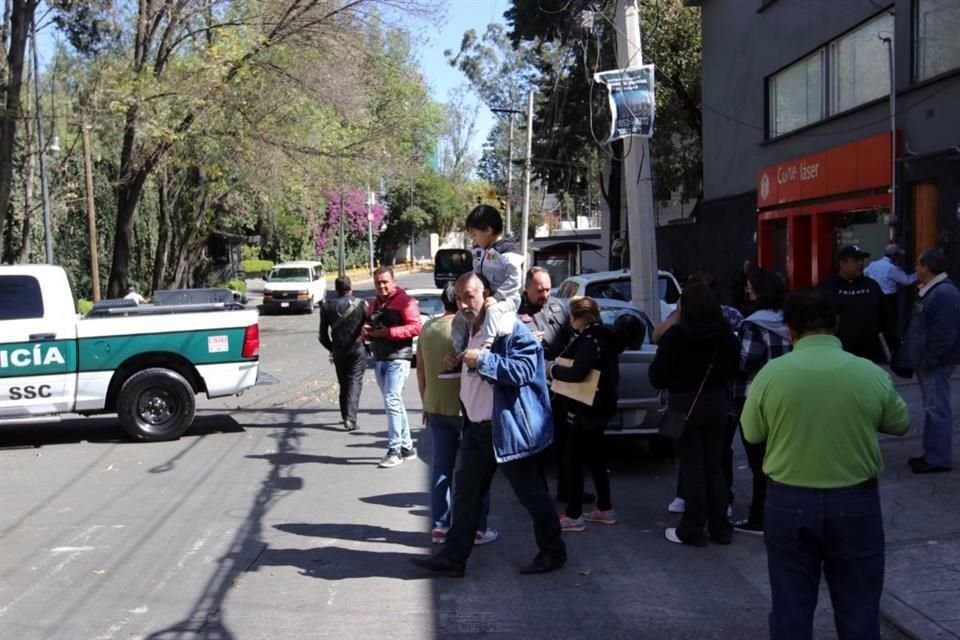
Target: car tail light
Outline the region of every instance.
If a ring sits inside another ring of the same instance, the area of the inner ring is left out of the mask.
[[[242,352],[242,357],[247,358],[251,358],[258,357],[260,348],[259,328],[257,323],[246,327],[244,338]]]

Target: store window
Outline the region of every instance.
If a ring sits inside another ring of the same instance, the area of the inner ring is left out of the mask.
[[[892,15],[882,14],[832,42],[830,46],[830,115],[836,114],[861,105],[889,94],[890,84],[889,52],[886,40],[893,38],[894,24]]]
[[[790,132],[822,119],[824,115],[824,50],[822,49],[768,78],[769,106],[769,137],[775,137]]]
[[[960,4],[955,0],[915,0],[915,29],[914,38],[915,80],[922,81],[960,67],[960,38],[957,33],[960,22]]]
[[[833,260],[836,261],[839,249],[852,244],[857,244],[863,250],[871,254],[869,261],[882,257],[883,250],[889,241],[889,231],[888,222],[889,210],[884,208],[847,212],[836,215],[833,219],[833,233],[834,237]]]

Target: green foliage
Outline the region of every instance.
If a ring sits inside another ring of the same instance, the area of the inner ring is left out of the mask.
[[[81,315],[85,315],[89,313],[92,309],[95,303],[91,300],[83,298],[78,298],[76,304],[77,312]]]
[[[270,260],[254,259],[246,259],[242,261],[244,270],[248,277],[255,277],[260,274],[266,274],[273,268],[274,262]]]
[[[225,288],[242,293],[245,293],[247,289],[246,281],[239,279],[235,279],[225,282],[212,285],[216,288]]]

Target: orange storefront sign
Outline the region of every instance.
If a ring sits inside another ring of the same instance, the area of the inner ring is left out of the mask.
[[[890,133],[877,135],[852,143],[821,152],[804,156],[764,168],[758,175],[758,208],[763,209],[780,205],[889,186],[891,175],[891,156]]]

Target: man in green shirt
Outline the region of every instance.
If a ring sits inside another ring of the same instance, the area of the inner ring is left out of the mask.
[[[417,381],[423,408],[423,423],[431,433],[433,454],[430,491],[432,524],[431,538],[432,544],[444,544],[451,524],[452,512],[452,481],[462,428],[460,400],[460,378],[445,379],[438,377],[444,370],[442,358],[453,349],[451,333],[453,320],[458,310],[454,285],[450,282],[441,293],[444,314],[425,323],[418,338],[417,349]],[[480,545],[495,541],[498,537],[498,532],[487,527],[487,517],[489,509],[489,491],[484,499],[479,525],[474,544]]]
[[[746,441],[766,444],[763,472],[770,478],[764,525],[772,599],[770,638],[810,639],[822,568],[829,586],[839,638],[879,638],[879,602],[884,578],[884,536],[877,481],[884,464],[876,432],[901,435],[908,429],[908,411],[902,398],[897,394],[887,373],[869,361],[844,352],[834,334],[837,324],[837,310],[825,291],[810,288],[794,292],[787,300],[783,313],[793,341],[793,352],[767,363],[754,379],[740,420]]]

